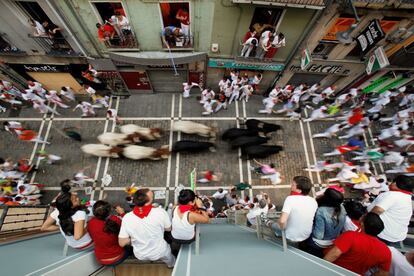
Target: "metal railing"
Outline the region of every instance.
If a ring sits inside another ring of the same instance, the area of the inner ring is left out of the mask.
[[[62,56],[60,55],[69,56],[78,56],[79,54],[74,51],[65,38],[60,37],[38,36],[29,35],[29,38],[30,37],[36,41],[48,55],[57,55]]]
[[[272,229],[266,225],[265,226],[264,222],[259,214],[256,219],[257,227],[256,226],[257,235],[258,239],[262,240],[265,236],[271,239],[281,240],[283,251],[286,252],[288,248],[288,244],[285,233],[285,230],[281,230],[282,234],[280,238],[281,239],[277,239]],[[266,217],[268,217],[266,218],[275,222],[280,216],[281,212],[276,212],[274,213],[268,213]]]
[[[275,57],[277,57],[277,52],[274,57],[270,58],[262,57],[257,57],[256,55],[256,51],[258,47],[259,46],[254,46],[249,50],[248,48],[244,49],[243,50],[244,46],[243,43],[240,41],[238,49],[236,54],[236,58],[239,59],[252,62],[273,62]]]
[[[40,230],[43,223],[47,217],[49,210],[49,206],[2,206],[0,209],[0,236],[7,235],[12,236],[21,234],[22,232],[26,232],[36,230]]]
[[[121,36],[123,37],[116,36],[112,39],[106,40],[104,42],[107,48],[122,49],[137,49],[139,46],[138,42],[133,33],[129,33],[131,34],[125,34]]]
[[[176,40],[167,41],[170,47],[170,49],[192,49],[194,46],[194,36],[192,35],[188,36],[184,36],[174,39]],[[163,49],[167,49],[167,47],[164,42],[163,40],[163,36],[161,35],[160,37]]]

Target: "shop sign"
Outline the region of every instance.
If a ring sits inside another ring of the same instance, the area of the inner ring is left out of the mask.
[[[308,49],[306,48],[302,51],[301,60],[301,70],[305,70],[310,64],[312,60],[311,56]]]
[[[373,81],[361,91],[364,93],[369,93],[373,91],[384,84],[386,82],[391,79],[391,77],[387,75],[385,76],[383,76]]]
[[[173,66],[174,65],[148,65],[148,68],[152,68],[156,69],[154,68],[167,69],[171,69],[175,67]],[[176,64],[175,66],[177,68],[184,68],[184,65],[182,64]]]
[[[348,75],[350,72],[350,70],[341,65],[320,64],[312,64],[309,66],[304,70],[301,69],[301,66],[292,65],[289,70],[293,72],[301,72],[318,73],[330,74],[341,75]]]
[[[367,61],[366,67],[366,71],[368,75],[381,69],[389,65],[390,64],[388,59],[382,46],[377,48]]]
[[[23,65],[23,67],[26,72],[61,72],[68,71],[69,69],[67,66],[63,65],[36,65],[30,64],[26,65],[27,64]]]
[[[226,68],[237,69],[254,70],[275,71],[282,71],[284,68],[284,64],[271,63],[267,64],[244,63],[240,63],[233,60],[215,59],[209,59],[208,64],[209,67],[218,68]]]
[[[362,54],[363,55],[364,55],[368,52],[381,40],[385,37],[385,34],[381,27],[380,21],[377,19],[373,20],[371,20],[368,25],[356,38],[357,41]]]

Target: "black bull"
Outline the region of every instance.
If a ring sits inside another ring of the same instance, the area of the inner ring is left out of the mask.
[[[261,158],[266,158],[272,154],[276,154],[283,150],[283,146],[273,145],[254,145],[248,147],[242,148],[242,155],[246,157],[248,158],[246,159]]]
[[[208,151],[206,150],[214,151],[215,147],[214,143],[206,142],[193,141],[185,140],[175,142],[172,148],[172,152],[186,152],[195,153],[199,152]]]

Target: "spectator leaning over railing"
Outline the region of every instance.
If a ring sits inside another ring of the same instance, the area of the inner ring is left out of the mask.
[[[309,196],[312,186],[310,179],[304,176],[295,176],[291,184],[291,195],[285,199],[281,215],[276,224],[269,220],[265,220],[265,224],[274,230],[276,236],[281,236],[283,230],[285,230],[286,236],[287,239],[293,242],[301,242],[307,239],[311,235],[312,231],[314,217],[318,206],[316,201],[313,197]]]
[[[254,207],[250,209],[246,216],[247,218],[247,226],[256,226],[257,224],[257,216],[262,215],[266,216],[268,211],[268,203],[265,198],[264,200],[263,198],[259,200],[258,205],[254,205]]]
[[[327,253],[324,258],[326,260],[347,269],[359,274],[364,275],[370,268],[377,267],[378,271],[374,275],[388,275],[391,265],[391,251],[385,244],[376,237],[384,228],[384,224],[381,219],[380,216],[374,213],[367,213],[361,220],[361,232],[351,231],[343,232],[334,242],[334,246]]]
[[[178,204],[173,211],[172,222],[172,241],[171,245],[172,251],[174,255],[178,254],[179,249],[181,244],[188,244],[192,243],[195,239],[195,230],[196,224],[202,224],[209,223],[209,217],[207,212],[201,199],[197,197],[193,191],[189,189],[185,189],[180,192],[178,198]]]
[[[167,264],[170,269],[175,265],[175,258],[171,253],[170,247],[164,239],[164,232],[167,231],[167,232],[171,231],[171,222],[167,212],[161,208],[156,208],[152,206],[154,193],[146,187],[135,192],[133,201],[135,205],[133,211],[125,215],[122,220],[121,228],[119,234],[119,246],[124,247],[131,244],[136,258],[143,261],[154,261],[159,260]]]

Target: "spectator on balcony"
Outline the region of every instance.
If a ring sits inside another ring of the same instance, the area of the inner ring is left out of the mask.
[[[319,206],[316,212],[312,233],[311,237],[307,240],[306,247],[306,251],[318,257],[323,257],[323,249],[329,247],[333,244],[333,240],[336,239],[343,230],[346,218],[346,211],[342,204],[344,197],[342,193],[332,188],[328,188],[317,200]]]
[[[244,41],[242,50],[240,55],[243,57],[249,57],[252,51],[254,50],[258,43],[257,39],[253,36]]]
[[[110,18],[111,24],[118,32],[119,38],[120,36],[122,40],[125,40],[131,33],[131,29],[128,18],[120,13],[119,11],[116,11],[114,15]]]
[[[272,42],[271,41],[271,46],[268,51],[265,55],[264,57],[268,59],[272,59],[276,53],[278,49],[285,46],[286,41],[283,33],[279,33],[279,34],[274,33],[274,38]]]
[[[351,231],[343,232],[334,242],[334,246],[327,253],[324,258],[326,260],[363,276],[370,268],[377,267],[379,271],[374,275],[388,275],[388,271],[390,270],[392,259],[391,251],[386,245],[377,238],[377,235],[384,230],[384,224],[379,215],[372,213],[367,213],[361,220],[361,232]]]
[[[40,22],[37,21],[33,19],[29,18],[28,21],[30,25],[33,29],[33,35],[36,36],[46,36],[46,31]]]
[[[111,265],[113,266],[122,263],[130,254],[129,248],[123,248],[118,245],[118,235],[121,227],[122,217],[126,214],[123,208],[119,206],[115,206],[115,210],[119,216],[112,215],[112,206],[107,201],[99,200],[93,205],[93,213],[94,217],[92,217],[88,224],[88,231],[95,245],[94,249],[96,260],[103,265]]]
[[[181,29],[174,26],[167,26],[169,27],[165,27],[162,32],[162,40],[164,44],[167,48],[174,47],[176,46],[176,42],[179,41],[181,41],[181,39],[183,36],[184,35]]]
[[[96,26],[98,30],[98,37],[100,41],[104,42],[110,44],[108,45],[116,44],[116,40],[115,42],[114,39],[116,32],[114,28],[109,24],[107,24],[107,23],[103,25],[99,23],[97,23]]]
[[[133,201],[135,205],[133,211],[125,215],[122,220],[122,223],[118,238],[120,247],[124,247],[128,245],[132,245],[135,257],[140,260],[145,261],[154,261],[159,260],[167,264],[169,268],[173,267],[175,262],[175,258],[171,253],[170,247],[164,239],[164,232],[167,231],[167,232],[171,231],[171,221],[166,211],[162,208],[154,208],[152,204],[153,202],[153,193],[151,190],[144,188],[135,192]]]
[[[61,33],[61,28],[56,25],[45,20],[42,24],[47,34],[52,38],[63,38],[62,34]]]
[[[190,33],[190,26],[189,13],[187,9],[185,8],[181,8],[177,11],[176,18],[176,19],[180,20],[181,28],[182,32],[184,36],[184,45],[188,45],[189,44],[191,40],[190,39],[191,34]]]
[[[287,239],[293,242],[301,242],[307,239],[311,235],[312,231],[314,217],[318,206],[316,200],[312,197],[309,196],[312,186],[312,184],[309,178],[304,176],[295,176],[291,184],[291,194],[285,199],[282,210],[282,214],[276,224],[269,220],[265,220],[265,224],[273,229],[276,236],[281,236],[283,230],[285,230]]]
[[[270,42],[271,36],[272,34],[270,29],[267,29],[261,34],[258,47],[256,49],[256,58],[263,59],[265,55],[269,50],[271,46]]]
[[[407,236],[409,223],[413,213],[412,202],[412,193],[414,186],[412,178],[399,174],[389,186],[390,191],[380,194],[372,203],[368,208],[368,211],[378,214],[384,223],[384,230],[379,233],[378,237],[389,245],[396,244],[404,240]]]
[[[84,249],[89,248],[94,244],[86,228],[87,218],[87,210],[85,206],[82,206],[79,198],[76,193],[70,192],[71,187],[67,180],[61,183],[61,192],[56,199],[55,204],[56,204],[56,208],[42,225],[41,231],[55,231],[59,229],[66,240],[67,245],[76,249]]]
[[[206,209],[201,199],[195,195],[193,191],[189,189],[185,189],[180,191],[178,198],[178,206],[173,210],[172,223],[172,241],[171,245],[173,254],[177,255],[181,244],[188,244],[192,243],[195,239],[195,230],[196,224],[204,224],[209,223],[209,216]]]

